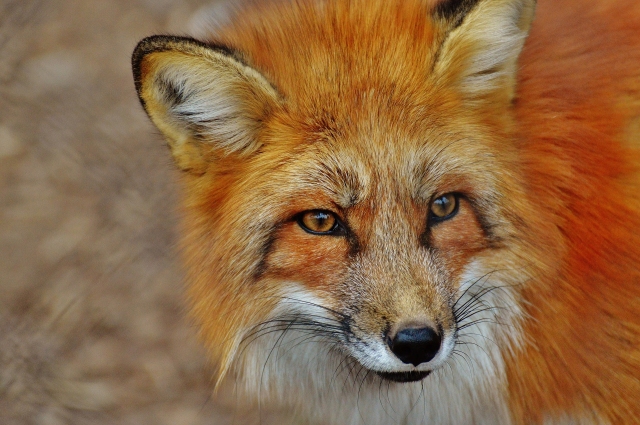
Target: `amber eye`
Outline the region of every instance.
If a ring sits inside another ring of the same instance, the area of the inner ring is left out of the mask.
[[[306,231],[313,234],[335,234],[339,233],[340,227],[338,220],[334,213],[323,210],[312,210],[301,213],[298,219],[298,224]]]
[[[457,213],[458,209],[458,199],[457,194],[449,193],[438,197],[433,200],[430,207],[430,218],[432,222],[438,222],[446,220],[452,218]]]

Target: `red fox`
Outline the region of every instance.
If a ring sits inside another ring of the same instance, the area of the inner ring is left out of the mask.
[[[241,12],[235,21],[202,42],[186,37],[154,36],[141,40],[132,57],[136,88],[145,111],[166,137],[182,179],[182,239],[190,308],[221,385],[232,382],[242,400],[286,407],[313,424],[640,424],[640,3],[636,0],[520,0],[284,0],[254,3]]]

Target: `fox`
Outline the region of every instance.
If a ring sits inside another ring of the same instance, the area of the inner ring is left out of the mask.
[[[640,3],[634,0],[268,0],[242,5],[234,19],[205,37],[158,35],[142,39],[131,56],[135,87],[144,110],[166,140],[179,173],[181,225],[179,231],[188,310],[207,351],[216,390],[233,392],[239,403],[283,408],[306,423],[338,425],[439,424],[640,424]]]

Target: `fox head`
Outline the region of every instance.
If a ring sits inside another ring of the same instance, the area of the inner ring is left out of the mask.
[[[527,242],[527,228],[544,224],[533,219],[518,170],[520,161],[511,108],[516,99],[517,61],[533,16],[535,0],[452,0],[433,5],[423,1],[326,1],[268,5],[216,36],[216,42],[158,35],[141,41],[133,55],[136,89],[147,113],[166,138],[184,181],[182,239],[191,311],[221,377],[231,369],[237,375],[265,365],[272,345],[299,346],[301,338],[316,350],[295,367],[313,369],[319,355],[363,369],[370,380],[416,381],[454,361],[457,353],[474,363],[499,364],[497,348],[517,344],[518,288],[535,266],[536,247]],[[280,356],[295,362],[294,348]],[[271,341],[259,356],[260,341]]]

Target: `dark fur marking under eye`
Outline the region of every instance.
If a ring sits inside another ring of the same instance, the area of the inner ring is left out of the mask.
[[[480,208],[475,200],[470,198],[465,198],[470,205],[473,213],[477,221],[490,248],[497,248],[501,247],[504,241],[501,237],[496,234],[494,229],[499,226],[489,221],[486,216],[480,213]]]
[[[260,260],[253,273],[254,280],[257,281],[263,276],[267,269],[267,261],[269,254],[273,251],[273,246],[276,240],[275,232],[281,227],[278,225],[273,228],[270,233],[262,245],[259,251],[260,255]]]
[[[349,249],[348,253],[349,257],[353,258],[357,256],[361,251],[362,250],[361,245],[357,237],[353,232],[349,231],[347,231],[347,240]]]

